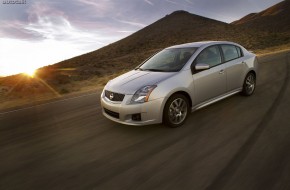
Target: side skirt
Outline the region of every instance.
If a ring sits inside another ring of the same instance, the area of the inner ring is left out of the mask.
[[[222,95],[212,99],[208,100],[197,105],[193,107],[192,107],[191,111],[193,112],[197,110],[207,106],[214,103],[224,99],[228,97],[238,93],[242,91],[242,88],[241,88],[234,90]]]

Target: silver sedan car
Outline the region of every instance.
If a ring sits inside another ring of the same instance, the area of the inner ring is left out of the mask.
[[[101,95],[101,103],[104,116],[111,120],[124,124],[133,125],[143,125],[159,123],[163,123],[170,127],[177,127],[182,125],[186,120],[190,112],[194,111],[208,105],[240,92],[242,94],[246,96],[252,95],[256,86],[258,63],[256,55],[248,51],[240,45],[235,43],[222,41],[207,41],[205,42],[199,42],[183,44],[170,47],[164,49],[149,58],[133,70],[122,75],[108,82],[105,87]]]

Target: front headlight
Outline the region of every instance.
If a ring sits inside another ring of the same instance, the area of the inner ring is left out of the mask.
[[[109,80],[105,86],[103,88],[101,95],[101,97],[104,97],[105,90],[108,85],[112,80]]]
[[[148,85],[143,87],[137,91],[136,92],[133,96],[131,100],[131,103],[142,103],[147,102],[151,93],[157,86],[158,85]]]

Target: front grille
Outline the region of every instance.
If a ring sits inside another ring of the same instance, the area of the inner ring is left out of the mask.
[[[107,90],[105,90],[105,98],[106,96],[109,100],[114,101],[123,101],[123,100],[125,96],[124,94],[115,93]]]
[[[111,116],[112,117],[119,119],[119,113],[115,112],[112,111],[105,108],[104,109],[105,113]]]

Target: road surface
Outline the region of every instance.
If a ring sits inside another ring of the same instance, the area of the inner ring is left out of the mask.
[[[210,190],[227,189],[255,190],[262,189],[290,189],[290,86],[289,82],[290,64],[290,54],[280,53],[260,57],[260,73],[257,83],[257,88],[253,96],[247,97],[236,95],[195,112],[191,114],[185,125],[180,128],[172,129],[159,125],[139,127],[122,125],[110,121],[101,115],[100,101],[97,93],[4,113],[0,113],[0,189],[148,189],[206,189]]]

